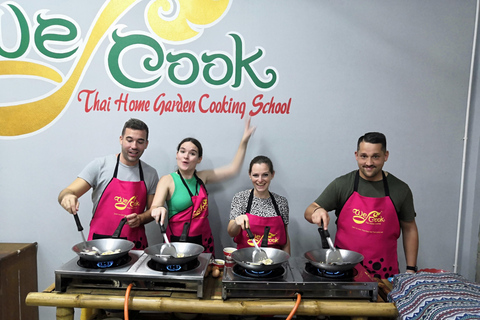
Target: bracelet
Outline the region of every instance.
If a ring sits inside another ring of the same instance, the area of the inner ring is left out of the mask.
[[[312,214],[317,210],[322,208],[323,207],[319,206],[317,207],[313,210]]]
[[[410,270],[416,272],[418,271],[418,267],[416,266],[408,266],[407,264],[406,269],[406,270]]]

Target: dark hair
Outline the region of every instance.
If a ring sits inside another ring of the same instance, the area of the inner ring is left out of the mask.
[[[274,174],[273,164],[271,160],[267,157],[262,155],[259,155],[252,159],[249,166],[249,174],[251,173],[253,165],[255,164],[259,164],[266,163],[269,168],[270,173]]]
[[[122,130],[122,136],[124,136],[127,128],[134,130],[139,130],[146,131],[146,139],[148,142],[149,131],[148,126],[142,121],[138,119],[132,118],[125,122],[124,126]]]
[[[359,149],[361,141],[362,142],[370,143],[375,144],[381,144],[382,148],[382,151],[386,152],[387,148],[386,143],[386,138],[384,134],[377,132],[368,132],[370,133],[366,133],[358,139],[357,148],[357,152]]]
[[[203,155],[203,149],[201,143],[196,139],[191,137],[187,137],[180,142],[177,147],[177,152],[179,151],[182,144],[186,142],[190,142],[194,144],[197,148],[198,149],[198,153],[199,157],[202,157]]]

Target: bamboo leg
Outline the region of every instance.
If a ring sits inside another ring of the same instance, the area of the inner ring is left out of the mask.
[[[94,319],[95,316],[99,313],[99,309],[85,308],[83,308],[82,307],[81,312],[80,320],[89,320]]]
[[[74,320],[74,309],[72,308],[57,307],[56,314],[56,320]]]

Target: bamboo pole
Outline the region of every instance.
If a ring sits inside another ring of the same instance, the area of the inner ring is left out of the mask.
[[[293,308],[296,301],[290,299],[278,300],[271,300],[265,299],[252,301],[246,300],[211,300],[137,296],[134,292],[130,298],[129,307],[132,310],[171,312],[183,312],[213,314],[252,315],[288,315]],[[394,318],[398,315],[394,303],[374,303],[366,301],[338,300],[311,300],[302,300],[296,314],[301,315],[321,315],[363,317],[389,317]],[[50,293],[33,292],[28,294],[25,304],[33,306],[47,306],[68,308],[123,309],[124,296],[84,294]]]

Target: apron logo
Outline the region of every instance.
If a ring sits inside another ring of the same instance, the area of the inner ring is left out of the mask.
[[[200,215],[204,212],[205,212],[208,207],[208,199],[204,198],[206,199],[203,199],[201,204],[197,210],[196,209],[193,216],[194,218]]]
[[[279,240],[279,239],[276,234],[269,233],[268,238],[268,243],[269,245],[273,245],[278,244]]]
[[[139,207],[140,203],[137,201],[137,197],[135,196],[129,199],[124,198],[120,196],[115,196],[114,200],[116,202],[114,206],[118,210],[132,209],[138,207]]]
[[[279,241],[279,239],[276,234],[269,233],[268,238],[268,245],[277,244]],[[257,235],[256,234],[254,238],[257,243],[257,244],[263,241],[264,236],[262,234],[261,236]],[[248,239],[247,241],[248,245],[253,246],[254,246],[253,240],[252,239]]]
[[[381,216],[381,212],[375,211],[371,211],[370,213],[366,213],[362,211],[359,209],[353,209],[353,221],[357,224],[365,224],[363,223],[372,224],[380,224],[384,222],[385,222],[385,217]]]

